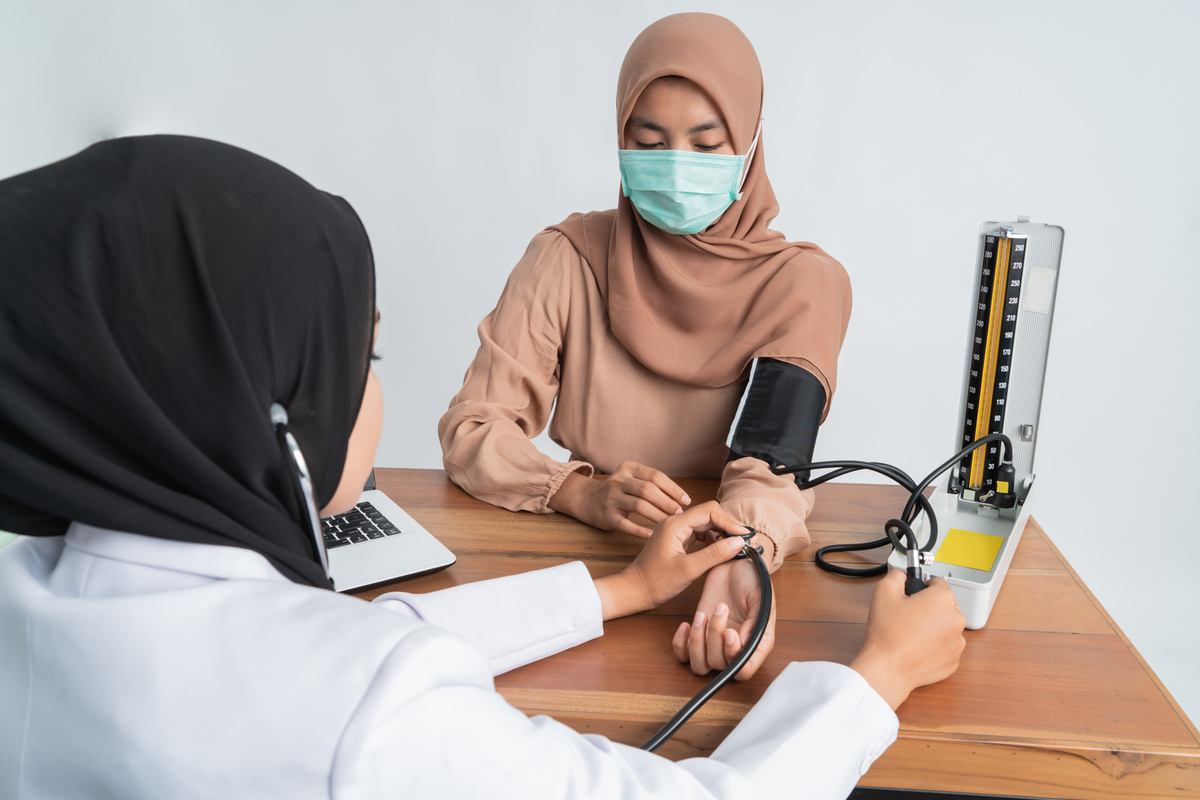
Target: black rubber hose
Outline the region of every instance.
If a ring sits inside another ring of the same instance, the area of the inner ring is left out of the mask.
[[[736,658],[672,717],[663,727],[641,746],[643,750],[654,752],[669,738],[706,702],[744,667],[758,646],[766,630],[770,615],[772,599],[772,589],[769,571],[760,553],[748,544],[741,553],[748,555],[756,566],[761,585],[761,599],[759,613],[749,638]]]

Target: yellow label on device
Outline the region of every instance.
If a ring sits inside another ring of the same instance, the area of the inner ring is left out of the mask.
[[[999,536],[985,534],[959,529],[950,529],[936,555],[936,562],[985,571],[991,570],[1004,539]]]

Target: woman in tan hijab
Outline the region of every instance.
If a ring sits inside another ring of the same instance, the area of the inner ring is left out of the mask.
[[[763,80],[754,48],[735,24],[717,15],[691,13],[669,16],[651,25],[633,42],[620,71],[617,96],[617,130],[623,192],[616,209],[575,215],[537,235],[512,273],[497,306],[479,325],[480,348],[438,429],[450,478],[475,497],[512,510],[566,513],[599,528],[649,537],[632,514],[656,523],[692,502],[671,476],[720,478],[719,501],[734,519],[755,529],[772,570],[810,542],[805,523],[814,495],[769,467],[810,462],[815,435],[836,385],[836,362],[850,314],[850,285],[843,267],[813,244],[789,241],[768,227],[779,208],[766,173],[762,115]],[[676,655],[699,673],[727,666],[753,625],[759,594],[752,564],[737,561],[710,571],[694,621],[680,626],[673,643]],[[573,454],[565,465],[539,452],[530,441],[550,422],[550,437]],[[773,624],[740,678],[752,675],[773,644]]]

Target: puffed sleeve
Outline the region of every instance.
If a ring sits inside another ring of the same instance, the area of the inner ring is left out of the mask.
[[[543,430],[550,417],[559,386],[559,359],[569,304],[568,266],[580,256],[561,233],[550,231],[538,233],[511,274],[496,307],[478,326],[480,347],[465,376],[463,385],[437,426],[448,477],[472,496],[506,509],[551,513],[547,502],[570,473],[577,471],[589,476],[594,472],[590,464],[574,461],[563,464],[540,452],[530,440]]]
[[[780,566],[784,558],[804,549],[810,542],[806,521],[814,503],[814,490],[798,490],[792,475],[774,475],[763,460],[752,457],[744,457],[725,464],[717,499],[734,520],[752,527],[774,544],[774,554],[770,568],[773,573]]]

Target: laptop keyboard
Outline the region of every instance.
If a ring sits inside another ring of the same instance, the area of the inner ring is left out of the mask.
[[[369,502],[357,503],[356,509],[322,520],[322,528],[326,548],[331,549],[402,533],[398,528]]]

